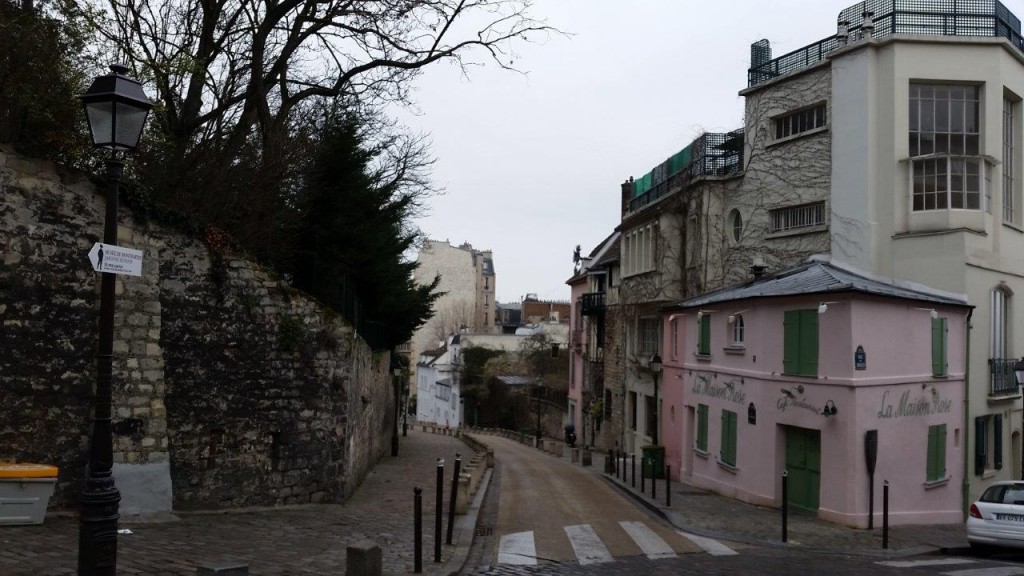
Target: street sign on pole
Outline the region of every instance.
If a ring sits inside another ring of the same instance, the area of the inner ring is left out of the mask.
[[[101,272],[137,276],[142,276],[142,269],[143,251],[120,247],[115,245],[100,243],[95,243],[88,255],[95,272]]]

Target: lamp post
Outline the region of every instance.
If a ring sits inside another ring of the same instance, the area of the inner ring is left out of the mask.
[[[535,435],[538,447],[540,447],[540,442],[542,437],[541,422],[541,394],[543,387],[542,383],[538,382],[536,389],[536,428]]]
[[[115,273],[103,272],[102,276],[99,336],[93,425],[90,441],[87,475],[80,498],[82,509],[80,520],[78,562],[78,576],[112,576],[116,573],[118,508],[120,497],[112,476],[113,451],[111,426],[113,334],[115,294]],[[111,74],[97,77],[81,99],[85,108],[93,146],[112,150],[105,166],[109,183],[107,192],[103,244],[116,245],[117,237],[119,185],[124,164],[117,156],[118,151],[132,151],[138,143],[151,106],[140,83],[126,76],[127,68],[120,65],[111,65]]]
[[[399,396],[400,380],[403,371],[399,368],[395,368],[393,371],[394,379],[393,383],[394,393],[394,401],[395,409],[394,413],[393,432],[391,444],[391,455],[394,457],[398,455],[399,442],[398,435],[399,408],[400,404]]]
[[[649,360],[649,368],[653,374],[654,396],[654,410],[652,416],[653,423],[652,430],[652,445],[658,446],[659,442],[659,433],[658,413],[659,407],[658,402],[659,378],[662,367],[662,360],[656,352]]]

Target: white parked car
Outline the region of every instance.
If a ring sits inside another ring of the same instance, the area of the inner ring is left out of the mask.
[[[971,505],[966,525],[967,539],[972,547],[999,546],[1003,547],[1024,548],[1024,481],[1001,481],[995,483],[985,490],[980,499]]]

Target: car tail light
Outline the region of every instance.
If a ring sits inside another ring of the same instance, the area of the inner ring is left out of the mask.
[[[970,516],[978,519],[982,519],[982,516],[979,510],[975,504],[971,504],[969,511]]]

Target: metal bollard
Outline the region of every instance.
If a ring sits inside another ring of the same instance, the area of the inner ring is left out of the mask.
[[[643,459],[641,459],[640,476],[640,492],[642,495],[645,491],[645,471],[643,463]]]
[[[634,488],[636,487],[636,457],[635,452],[631,454],[631,487]]]
[[[670,472],[670,465],[666,463],[665,468],[665,480],[666,502],[666,507],[671,507]]]
[[[651,496],[652,500],[656,500],[656,470],[653,458],[651,464],[652,464],[651,491]]]
[[[416,486],[414,489],[414,573],[422,573],[422,489]]]
[[[882,545],[883,549],[888,549],[888,536],[889,524],[888,520],[889,496],[889,484],[888,480],[884,480],[883,485],[883,526]]]
[[[443,520],[443,490],[444,462],[444,458],[437,458],[437,475],[436,496],[435,519],[434,548],[434,562],[437,563],[441,562],[442,524]]]
[[[456,505],[456,500],[458,485],[458,481],[461,464],[461,454],[457,453],[456,456],[451,484],[451,490],[450,495],[448,521],[446,537],[446,545],[452,545],[454,520]]]
[[[788,471],[784,469],[782,476],[782,542],[788,542]]]
[[[605,472],[609,474],[613,473],[614,458],[613,451],[610,447],[608,450],[607,457],[605,464]]]

